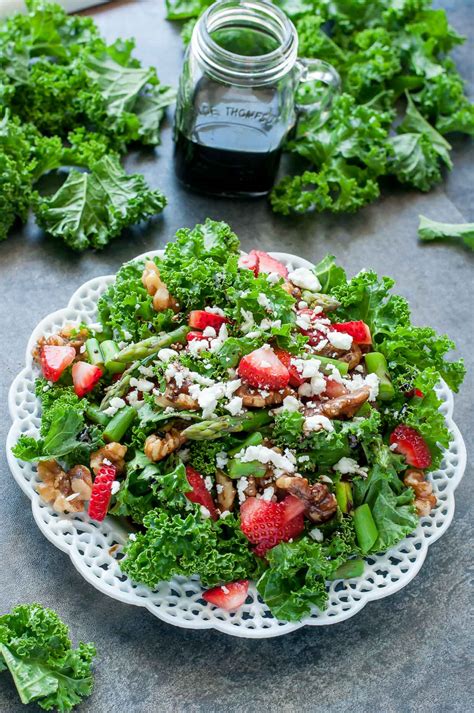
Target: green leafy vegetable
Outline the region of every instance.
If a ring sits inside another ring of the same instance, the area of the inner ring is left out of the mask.
[[[459,244],[463,244],[470,249],[474,251],[474,223],[455,224],[451,224],[434,221],[430,219],[420,215],[420,220],[418,230],[418,236],[423,241],[445,240]]]
[[[57,710],[62,713],[69,711],[83,699],[91,694],[93,683],[91,664],[96,652],[93,644],[79,643],[77,649],[73,649],[69,638],[68,629],[55,612],[38,604],[18,605],[11,612],[0,617],[0,671],[7,668],[11,674],[21,700],[25,704],[35,701],[45,710]]]

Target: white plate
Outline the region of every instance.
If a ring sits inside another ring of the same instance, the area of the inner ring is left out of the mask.
[[[429,516],[421,518],[416,531],[387,553],[367,558],[364,576],[356,579],[330,583],[328,608],[323,612],[316,610],[300,623],[288,623],[274,618],[251,584],[246,604],[234,613],[229,613],[206,603],[200,599],[201,588],[197,579],[174,578],[171,582],[163,582],[154,590],[134,583],[119,570],[120,547],[113,557],[108,550],[114,545],[122,546],[128,535],[110,516],[102,523],[90,522],[85,514],[60,516],[41,500],[35,490],[37,475],[34,465],[18,461],[10,451],[21,433],[37,437],[40,423],[40,406],[33,387],[38,370],[32,364],[31,350],[40,336],[56,333],[65,323],[96,322],[96,302],[115,276],[93,278],[80,287],[72,297],[68,306],[45,317],[32,332],[26,351],[26,366],[14,380],[9,393],[9,407],[13,424],[7,439],[7,456],[14,478],[31,500],[33,515],[41,531],[58,548],[68,553],[75,567],[87,581],[108,596],[126,603],[145,607],[158,618],[177,626],[195,629],[213,628],[231,635],[253,638],[265,638],[289,633],[305,625],[317,626],[337,623],[351,617],[370,601],[383,598],[407,585],[416,575],[426,557],[428,546],[442,535],[448,527],[454,514],[454,491],[463,475],[466,462],[466,450],[461,434],[452,419],[453,403],[452,393],[443,382],[438,389],[443,402],[441,409],[453,437],[449,450],[445,452],[442,467],[430,475],[438,503]],[[312,267],[306,260],[286,253],[270,253],[277,259],[295,266]],[[152,251],[138,257],[160,255],[163,251]]]

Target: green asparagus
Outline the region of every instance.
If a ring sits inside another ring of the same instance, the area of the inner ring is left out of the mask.
[[[117,442],[122,438],[137,416],[137,410],[130,406],[124,406],[111,419],[103,433],[103,439],[107,442]]]
[[[366,554],[371,551],[377,540],[378,536],[378,531],[371,512],[369,505],[366,503],[356,508],[353,513],[354,521],[354,526],[359,547],[362,553]]]
[[[101,349],[101,347],[97,339],[92,337],[86,340],[85,344],[87,356],[90,363],[99,367],[103,367],[104,363],[104,358]]]
[[[227,433],[256,430],[271,422],[272,419],[266,411],[261,410],[238,417],[226,416],[218,418],[214,420],[208,420],[193,424],[182,431],[182,435],[191,440],[208,440],[218,438]]]
[[[104,427],[108,425],[110,418],[106,414],[101,411],[99,406],[94,404],[87,403],[85,409],[85,413],[90,420],[95,423]]]
[[[185,341],[186,336],[191,329],[187,326],[182,326],[177,329],[169,333],[150,337],[140,342],[128,346],[123,349],[114,356],[114,360],[124,364],[135,361],[142,358],[156,354],[159,350],[170,346],[175,343],[181,343]]]
[[[100,346],[103,356],[105,368],[107,372],[112,373],[119,373],[123,372],[124,368],[124,364],[115,360],[116,356],[120,351],[118,346],[114,340],[107,340],[102,342]]]
[[[346,514],[349,513],[353,505],[352,488],[350,483],[346,481],[338,481],[335,485],[335,494],[338,506],[342,512]]]
[[[336,367],[342,376],[347,375],[348,371],[348,363],[340,360],[318,355],[314,357],[321,362],[322,371],[329,374],[331,370],[328,368],[331,366]]]
[[[332,574],[328,576],[328,579],[332,581],[340,579],[349,579],[359,577],[363,575],[365,564],[362,559],[351,559],[346,562],[338,567]]]
[[[395,391],[389,375],[387,363],[384,355],[379,352],[370,352],[365,355],[365,361],[368,373],[373,373],[377,375],[379,379],[379,388],[378,399],[383,401],[390,400],[394,397]]]

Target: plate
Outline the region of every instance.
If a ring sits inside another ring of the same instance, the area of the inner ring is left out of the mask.
[[[306,625],[317,626],[336,624],[356,614],[370,601],[383,598],[399,590],[410,582],[421,568],[429,546],[445,532],[452,520],[455,506],[454,492],[463,475],[466,462],[466,450],[461,434],[452,419],[453,405],[452,393],[443,381],[437,390],[442,402],[441,409],[453,438],[449,449],[445,451],[441,468],[429,475],[439,504],[428,516],[421,518],[416,531],[386,553],[366,558],[365,574],[360,578],[330,583],[328,608],[322,612],[315,609],[310,616],[297,623],[277,620],[260,598],[254,585],[250,586],[246,603],[237,612],[225,612],[199,598],[202,591],[198,579],[177,577],[168,582],[163,582],[153,590],[131,581],[120,569],[121,549],[127,538],[127,533],[117,521],[109,517],[101,523],[90,522],[85,514],[59,515],[41,500],[34,489],[38,481],[35,466],[17,460],[10,451],[21,433],[37,437],[40,423],[40,404],[35,395],[34,383],[38,372],[32,361],[31,352],[39,337],[55,333],[67,323],[92,323],[97,320],[96,305],[100,296],[114,280],[114,276],[96,277],[82,285],[73,295],[67,307],[45,317],[32,332],[26,351],[26,366],[13,381],[9,394],[9,409],[13,423],[7,439],[7,457],[14,478],[30,499],[34,518],[40,530],[54,545],[68,554],[73,564],[86,581],[108,596],[122,602],[144,607],[160,619],[176,626],[193,629],[216,629],[230,635],[252,638],[266,638],[286,634]],[[307,260],[285,253],[272,252],[273,257],[295,267],[313,267]],[[149,251],[136,259],[161,255],[163,251]]]

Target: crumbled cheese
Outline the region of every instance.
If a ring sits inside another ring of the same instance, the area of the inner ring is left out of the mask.
[[[332,432],[334,429],[333,425],[330,419],[323,415],[317,414],[317,415],[306,417],[304,424],[304,430],[308,432],[313,431],[318,431],[322,429],[326,430],[328,432]]]
[[[321,289],[321,284],[313,271],[305,267],[300,267],[289,273],[288,278],[292,283],[298,287],[314,292],[319,292]]]
[[[154,371],[152,367],[140,366],[138,370],[143,376],[152,377],[154,376]]]
[[[298,309],[306,309],[308,307],[308,303],[306,301],[302,300],[298,303]]]
[[[270,501],[272,498],[274,494],[275,490],[273,486],[268,486],[270,487],[265,488],[262,494],[261,495],[261,499],[263,500]]]
[[[213,353],[219,350],[228,338],[228,331],[227,327],[225,323],[223,323],[219,330],[218,336],[210,341],[209,351]]]
[[[327,333],[327,337],[332,346],[337,349],[344,350],[350,350],[353,340],[351,336],[342,332],[330,331]]]
[[[371,374],[368,374],[365,378],[365,384],[370,387],[369,401],[373,401],[377,398],[379,391],[380,378],[374,373]]]
[[[66,497],[65,499],[70,502],[71,501],[79,497],[80,493],[72,493],[72,494]]]
[[[245,490],[246,490],[249,484],[248,478],[246,477],[242,477],[238,479],[237,484],[237,490],[240,504],[244,502],[246,498]]]
[[[389,448],[392,451],[396,451],[398,447],[398,443],[395,442],[390,445]]]
[[[138,409],[139,408],[144,405],[144,401],[140,400],[139,398],[139,394],[137,390],[132,390],[134,391],[130,391],[126,397],[126,401],[132,406]]]
[[[159,360],[165,363],[178,356],[178,354],[175,350],[168,348],[163,348],[158,351],[157,356]]]
[[[202,351],[209,350],[210,346],[208,341],[205,339],[194,339],[188,343],[187,348],[189,352],[192,356],[196,356]]]
[[[310,537],[317,542],[321,542],[324,540],[324,536],[322,532],[319,528],[315,527],[316,528],[312,528],[309,532]]]
[[[267,274],[267,281],[271,284],[275,284],[281,279],[281,275],[275,272],[271,272]]]
[[[298,314],[296,318],[296,325],[300,327],[301,329],[306,330],[310,330],[311,328],[311,323],[310,316],[305,313],[301,313],[303,314]]]
[[[230,515],[231,514],[229,510],[224,510],[220,515],[220,519],[224,519]]]
[[[308,455],[302,455],[298,457],[298,461],[301,463],[309,462],[310,458]]]
[[[201,389],[196,383],[189,387],[189,393],[193,399],[196,399],[202,411],[203,418],[207,418],[213,414],[217,406],[217,401],[225,396],[225,388],[223,383],[219,382]]]
[[[230,412],[229,413],[234,416],[242,412],[242,408],[243,400],[241,397],[235,396],[223,407]]]
[[[113,397],[110,401],[110,406],[107,408],[102,412],[108,416],[113,416],[120,409],[127,405],[126,404],[125,400],[119,397]]]
[[[268,311],[271,312],[272,310],[272,306],[268,296],[263,293],[259,293],[257,300],[258,304]]]
[[[93,330],[95,332],[102,333],[103,331],[103,327],[101,323],[92,323],[88,325],[89,329]]]
[[[154,383],[145,379],[138,379],[133,376],[130,380],[130,386],[137,389],[142,392],[149,392],[155,387]]]
[[[174,380],[178,388],[181,388],[184,382],[185,377],[186,373],[182,368],[180,369],[176,364],[172,363],[167,366],[165,373],[165,378],[169,381]]]
[[[362,365],[358,365],[354,368],[354,372],[355,371],[359,373],[363,373],[364,370]]]
[[[82,355],[86,350],[86,348],[85,344],[82,344],[79,350]]]
[[[224,594],[228,594],[230,590],[228,588],[226,585],[221,585],[221,589]]]
[[[319,374],[319,371],[321,364],[320,360],[316,359],[310,359],[306,360],[297,360],[302,362],[302,367],[297,369],[304,379],[313,377]]]
[[[225,487],[221,484],[216,484],[216,490],[218,494],[221,494],[223,492],[224,488]]]
[[[102,462],[104,465],[108,466],[112,466],[112,462],[107,458],[104,458]]]
[[[248,446],[245,450],[240,452],[239,457],[242,462],[247,462],[258,461],[264,464],[268,464],[270,463],[276,468],[288,473],[291,473],[295,471],[295,466],[288,456],[289,451],[286,451],[285,456],[272,449],[262,445],[258,445],[256,446]]]
[[[216,454],[216,462],[217,468],[222,469],[225,467],[228,462],[228,454],[223,451],[222,451]]]
[[[281,326],[281,321],[280,319],[274,320],[272,320],[265,318],[260,322],[259,327],[259,329],[263,331],[267,331],[273,328],[280,328]]]
[[[210,516],[210,512],[205,506],[201,505],[200,507],[200,511],[203,518],[208,519]]]
[[[333,481],[332,480],[329,476],[325,475],[321,475],[320,477],[319,475],[319,481],[329,484],[332,484]]]
[[[210,476],[206,476],[204,480],[205,486],[208,491],[211,491],[213,487],[213,482],[211,477]]]
[[[231,397],[234,393],[242,384],[242,380],[240,379],[236,379],[225,383],[224,385],[225,391],[225,395],[227,398],[231,398]]]
[[[361,475],[366,476],[368,469],[365,467],[361,467],[354,459],[347,457],[342,457],[337,463],[332,466],[332,468],[343,475],[353,474],[357,474]]]
[[[114,480],[112,483],[111,490],[111,494],[114,495],[120,490],[121,485],[120,481]]]
[[[132,541],[136,541],[137,537],[138,536],[134,533],[130,533],[128,539]]]
[[[296,397],[289,395],[284,398],[281,409],[278,409],[281,411],[285,410],[291,412],[295,412],[299,411],[301,407],[301,403]]]
[[[213,307],[205,306],[205,311],[209,313],[218,315],[222,317],[226,317],[224,312],[221,308],[214,306]]]
[[[242,308],[240,309],[244,321],[241,324],[241,331],[245,334],[251,330],[255,323],[253,316],[253,314],[249,311]]]
[[[217,335],[215,328],[211,326],[207,326],[202,333],[204,337],[209,338],[215,338]]]

